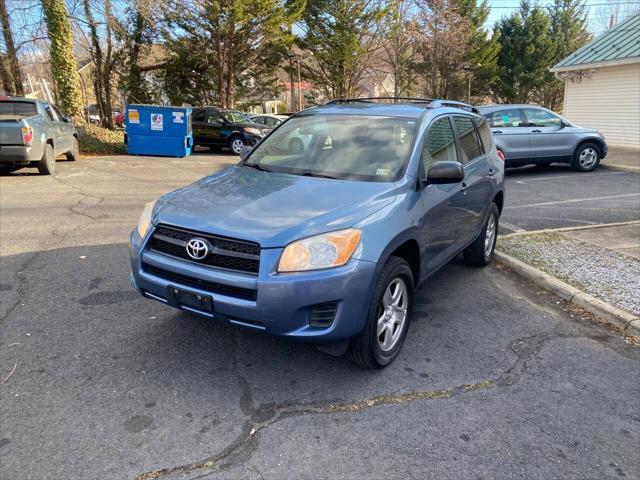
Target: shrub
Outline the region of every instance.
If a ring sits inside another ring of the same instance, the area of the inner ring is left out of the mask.
[[[86,125],[77,127],[80,152],[87,155],[96,154],[100,155],[121,154],[126,152],[124,144],[124,130],[111,130],[90,124]]]

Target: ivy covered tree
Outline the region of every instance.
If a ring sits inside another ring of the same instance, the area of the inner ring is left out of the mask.
[[[76,61],[73,51],[73,39],[67,11],[63,0],[42,0],[42,7],[50,41],[51,72],[54,79],[58,106],[65,114],[71,116],[76,123],[84,123],[82,100]]]
[[[556,44],[550,33],[550,23],[548,15],[541,6],[533,6],[526,0],[522,0],[519,11],[498,22],[496,34],[501,47],[497,60],[498,70],[498,79],[494,87],[494,95],[498,101],[509,103],[523,103],[538,102],[543,103],[543,90],[549,79],[549,69],[557,57],[556,50]]]

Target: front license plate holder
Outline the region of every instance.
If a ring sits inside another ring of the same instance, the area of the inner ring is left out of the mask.
[[[176,306],[184,306],[193,308],[204,311],[209,313],[213,313],[213,302],[212,297],[208,295],[204,295],[177,287],[169,285],[167,288],[168,297]]]

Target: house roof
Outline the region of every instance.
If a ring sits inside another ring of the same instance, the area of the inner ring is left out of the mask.
[[[554,71],[563,71],[614,65],[640,62],[640,12],[638,12],[574,52],[549,70]]]

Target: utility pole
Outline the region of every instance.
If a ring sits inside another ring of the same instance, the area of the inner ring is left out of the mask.
[[[296,56],[297,66],[297,70],[298,92],[298,111],[302,111],[303,107],[303,100],[301,83],[300,64],[300,58]]]
[[[294,77],[293,57],[292,51],[289,52],[290,68],[290,108],[292,112],[296,110],[295,96]]]

